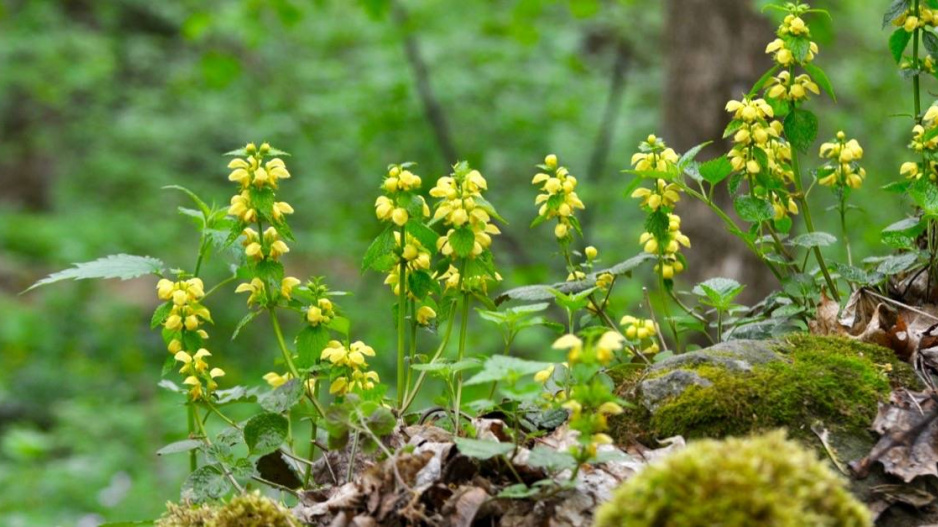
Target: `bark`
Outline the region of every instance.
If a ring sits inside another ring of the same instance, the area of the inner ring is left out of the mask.
[[[664,95],[665,138],[679,153],[708,140],[716,141],[697,158],[707,160],[729,150],[730,144],[719,139],[730,118],[723,108],[728,100],[740,98],[771,64],[763,48],[773,37],[773,30],[768,20],[755,11],[752,0],[667,0],[664,39],[667,59]],[[691,238],[693,247],[686,252],[690,266],[681,278],[690,284],[715,276],[733,278],[748,285],[743,300],[751,301],[762,297],[777,286],[776,280],[760,261],[747,250],[744,244],[725,231],[720,221],[702,204],[687,200],[678,205],[678,212],[682,217],[682,230]],[[723,187],[718,190],[716,199],[724,210],[732,211],[732,200]]]

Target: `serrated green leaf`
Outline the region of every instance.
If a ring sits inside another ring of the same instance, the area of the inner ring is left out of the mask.
[[[740,218],[749,223],[760,223],[774,218],[774,209],[771,203],[766,200],[753,196],[747,195],[738,197],[734,201],[734,207]]]
[[[161,325],[169,315],[173,306],[172,299],[158,306],[151,317],[150,328],[154,329]]]
[[[528,462],[530,466],[547,469],[550,472],[558,472],[575,468],[577,463],[575,458],[568,452],[560,451],[542,445],[538,445],[531,450],[529,455]]]
[[[207,220],[211,214],[211,208],[192,191],[184,187],[177,185],[169,185],[161,188],[165,190],[177,190],[186,194],[197,206],[201,212],[203,219]]]
[[[397,258],[394,252],[396,245],[393,226],[389,226],[377,236],[367,250],[362,262],[361,272],[370,268],[379,272],[387,272],[396,262]]]
[[[483,370],[478,373],[464,383],[467,386],[520,377],[527,375],[531,375],[545,369],[551,365],[551,363],[525,360],[515,357],[503,355],[496,355],[488,358],[483,364]]]
[[[220,465],[206,465],[197,469],[189,475],[183,485],[181,495],[182,499],[197,503],[219,498],[226,494],[230,488],[230,483],[224,474],[223,469]]]
[[[314,365],[319,358],[323,350],[327,347],[330,337],[328,329],[321,325],[317,326],[306,326],[298,333],[295,341],[298,358],[297,365],[300,368],[308,368]]]
[[[731,163],[725,155],[709,160],[701,164],[698,170],[701,177],[705,180],[713,185],[718,184],[731,174],[733,170]]]
[[[933,32],[926,29],[922,31],[922,37],[924,46],[930,55],[934,56],[938,56],[938,37]]]
[[[882,28],[886,28],[891,23],[906,11],[910,6],[910,0],[894,0],[887,9],[883,17]]]
[[[781,67],[780,65],[776,64],[763,74],[756,82],[748,93],[748,97],[752,98],[755,97],[768,81]]]
[[[291,379],[285,383],[260,396],[258,401],[261,407],[269,412],[280,414],[287,411],[295,405],[302,397],[304,393],[303,383],[296,379]]]
[[[230,339],[234,341],[246,325],[252,321],[257,315],[261,313],[261,309],[257,311],[252,311],[247,314],[239,321],[234,330]]]
[[[790,244],[796,246],[807,248],[818,247],[824,247],[832,245],[837,242],[837,238],[829,233],[817,231],[816,232],[806,233],[802,234],[791,239]]]
[[[245,425],[243,431],[245,442],[252,454],[257,455],[263,455],[277,450],[287,437],[289,426],[287,419],[282,415],[274,413],[264,413],[252,417]]]
[[[188,439],[171,443],[159,449],[156,453],[159,456],[178,453],[188,452],[200,448],[203,444],[202,440]]]
[[[426,248],[432,251],[436,249],[436,243],[439,236],[434,230],[428,227],[416,218],[412,218],[407,222],[406,229],[407,233],[415,238]]]
[[[682,169],[695,159],[696,157],[704,148],[712,143],[712,141],[708,141],[697,145],[688,150],[682,155],[677,164],[678,168]]]
[[[74,267],[52,274],[30,286],[24,293],[40,286],[71,279],[75,280],[92,279],[107,279],[118,278],[122,280],[126,280],[150,274],[161,274],[165,265],[161,260],[146,256],[139,256],[123,254],[111,255],[88,262],[72,264]]]
[[[502,443],[495,441],[482,440],[456,437],[454,441],[461,454],[476,459],[484,460],[499,456],[503,456],[512,452],[515,448],[512,443]]]
[[[807,153],[816,138],[818,129],[818,121],[816,116],[811,112],[807,110],[796,108],[784,119],[784,127],[785,135],[793,147],[802,152]]]
[[[448,238],[448,244],[452,247],[454,254],[462,258],[465,258],[471,255],[475,242],[475,236],[471,228],[465,225],[453,231]]]
[[[889,276],[903,272],[914,266],[918,261],[918,255],[914,252],[908,252],[896,255],[891,255],[884,259],[877,267],[876,272]]]
[[[428,295],[437,283],[430,275],[430,274],[424,271],[416,271],[408,274],[407,277],[409,292],[418,299],[422,300]]]
[[[915,239],[925,230],[925,223],[918,218],[908,218],[894,223],[884,229],[881,233],[881,241],[885,244],[898,249],[909,248],[914,247]]]

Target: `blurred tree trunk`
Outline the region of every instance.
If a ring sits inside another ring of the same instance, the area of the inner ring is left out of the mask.
[[[774,36],[770,22],[755,11],[752,0],[666,0],[666,21],[664,33],[667,60],[664,96],[665,138],[679,153],[707,140],[715,140],[701,155],[700,159],[709,159],[727,151],[730,144],[719,139],[729,119],[724,107],[728,100],[740,98],[771,64],[763,49]],[[693,246],[687,253],[689,265],[683,279],[690,284],[718,276],[736,279],[747,286],[744,295],[745,302],[760,299],[777,285],[774,276],[746,249],[745,245],[726,232],[718,218],[702,204],[686,200],[679,205],[678,212],[682,217],[682,230],[691,238]],[[716,200],[724,210],[732,211],[732,201],[723,187],[716,192]]]

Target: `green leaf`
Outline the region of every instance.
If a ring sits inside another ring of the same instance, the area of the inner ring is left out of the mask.
[[[732,300],[743,290],[744,286],[732,279],[716,277],[705,281],[694,287],[693,293],[698,296],[705,297],[711,301],[715,306],[725,309]]]
[[[523,483],[517,483],[504,488],[497,494],[496,498],[507,499],[523,499],[530,498],[537,495],[542,492],[542,489],[534,487],[529,487]]]
[[[697,145],[693,147],[684,153],[678,161],[677,165],[681,170],[694,160],[699,153],[707,146],[712,143],[712,141],[708,141]]]
[[[780,65],[776,64],[762,75],[756,82],[748,93],[748,97],[752,98],[756,96],[766,83],[781,67]]]
[[[816,138],[818,129],[818,121],[816,116],[812,112],[805,110],[796,108],[784,119],[784,128],[785,134],[792,146],[803,153],[807,153]]]
[[[852,283],[862,285],[872,285],[880,282],[884,277],[874,273],[867,272],[857,267],[843,264],[839,262],[834,262],[833,265],[837,273],[845,280]]]
[[[832,245],[837,242],[837,238],[829,233],[817,231],[818,232],[804,233],[790,240],[790,244],[796,246],[807,248],[818,247],[823,247]]]
[[[161,274],[165,265],[161,260],[146,256],[138,256],[123,254],[105,256],[93,261],[73,264],[74,267],[52,274],[29,287],[26,292],[43,285],[70,279],[78,280],[99,278],[103,279],[118,278],[125,280],[149,274]]]
[[[888,246],[899,249],[910,248],[914,247],[916,238],[925,230],[925,222],[917,218],[907,218],[891,225],[885,228],[881,233],[881,241]]]
[[[512,452],[515,447],[513,443],[502,443],[495,441],[482,440],[456,437],[454,441],[460,452],[467,457],[484,460],[499,456],[503,456]]]
[[[253,417],[245,424],[243,432],[246,444],[253,455],[263,455],[277,450],[287,437],[289,426],[287,419],[282,415],[274,413],[263,413]]]
[[[437,283],[426,271],[416,271],[408,274],[407,276],[409,292],[414,295],[417,299],[424,299],[431,291],[433,287]]]
[[[741,219],[750,223],[760,223],[774,218],[774,209],[771,203],[766,200],[753,196],[747,195],[738,197],[734,201],[734,208]]]
[[[913,182],[909,188],[909,194],[917,206],[920,207],[926,216],[938,216],[938,186],[933,182],[926,178],[922,178]]]
[[[938,37],[932,31],[926,30],[922,30],[923,43],[925,48],[931,56],[938,56]]]
[[[560,451],[542,445],[538,445],[531,450],[528,460],[530,466],[547,469],[550,472],[558,472],[576,467],[576,459],[568,452]]]
[[[881,273],[888,276],[897,274],[908,270],[918,262],[918,256],[914,251],[900,254],[887,256],[877,267],[876,272]]]
[[[448,242],[452,248],[454,253],[461,258],[465,258],[471,255],[475,242],[475,236],[471,228],[466,225],[464,225],[453,232],[448,238]]]
[[[438,234],[415,217],[407,221],[406,232],[418,240],[423,246],[431,251],[435,251]]]
[[[172,300],[169,300],[156,308],[151,318],[150,328],[154,329],[161,325],[169,315],[173,306]]]
[[[177,185],[169,185],[161,188],[165,190],[177,190],[186,194],[197,205],[201,212],[204,219],[207,220],[211,214],[211,208],[192,191],[184,187]]]
[[[291,379],[282,385],[259,397],[259,401],[260,406],[269,412],[280,414],[287,411],[295,405],[302,397],[304,393],[303,383],[296,379]]]
[[[824,71],[819,67],[811,63],[807,63],[802,66],[809,75],[830,98],[832,101],[837,102],[832,83]]]
[[[908,44],[912,37],[912,33],[905,31],[905,29],[900,27],[893,32],[889,39],[889,48],[895,61],[897,64],[901,62],[904,52]]]
[[[243,317],[238,323],[235,328],[231,337],[231,340],[235,340],[240,333],[243,329],[249,323],[261,313],[261,310],[250,312]]]
[[[203,444],[202,440],[188,439],[171,443],[158,450],[156,454],[160,456],[171,454],[187,452],[200,448]]]
[[[328,329],[320,325],[316,327],[307,325],[298,333],[295,341],[298,358],[297,365],[300,368],[308,368],[315,364],[324,349],[327,347],[330,337]]]
[[[906,11],[910,6],[911,0],[893,0],[893,1],[888,8],[883,17],[882,28],[886,28],[891,23]]]
[[[361,268],[362,272],[370,268],[379,272],[386,272],[396,263],[397,259],[394,253],[396,245],[394,235],[394,226],[388,226],[382,233],[378,235],[367,250],[363,260]]]
[[[502,355],[496,355],[488,358],[483,365],[483,370],[475,375],[463,384],[467,386],[504,380],[511,378],[518,378],[527,375],[531,375],[545,369],[552,363],[535,361],[530,361],[514,357]]]
[[[197,503],[219,498],[226,494],[229,490],[230,485],[229,480],[225,477],[222,466],[217,465],[206,465],[197,469],[190,474],[183,485],[180,498]]]
[[[713,185],[718,184],[732,173],[733,169],[731,163],[725,155],[709,160],[699,165],[699,173],[702,178]]]

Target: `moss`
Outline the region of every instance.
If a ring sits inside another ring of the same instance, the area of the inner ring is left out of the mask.
[[[202,505],[176,504],[169,501],[166,505],[167,509],[165,513],[155,523],[156,527],[213,527],[217,511],[207,505]]]
[[[258,491],[251,493],[243,494],[236,497],[220,509],[212,527],[298,527],[299,523],[291,513],[277,502],[263,496]]]
[[[755,525],[794,527],[802,525],[856,527],[871,525],[869,511],[850,495],[837,475],[811,452],[786,439],[783,432],[777,431],[766,435],[743,439],[730,439],[723,441],[705,440],[692,443],[686,448],[648,467],[625,482],[597,512],[595,526],[600,527],[679,527],[711,526],[736,527]]]
[[[803,438],[811,437],[810,425],[817,420],[834,431],[863,433],[875,417],[878,402],[886,397],[893,387],[917,382],[912,368],[897,359],[891,350],[846,339],[798,335],[780,342],[779,351],[783,359],[755,367],[751,372],[730,371],[710,364],[687,366],[712,383],[711,387],[691,386],[680,395],[664,401],[653,414],[637,404],[612,423],[614,434],[621,440],[658,438],[680,435],[690,438],[744,435],[754,430],[787,427],[793,436]],[[622,394],[637,386],[641,379],[633,374],[627,379]],[[659,375],[671,371],[665,369],[652,372]]]

